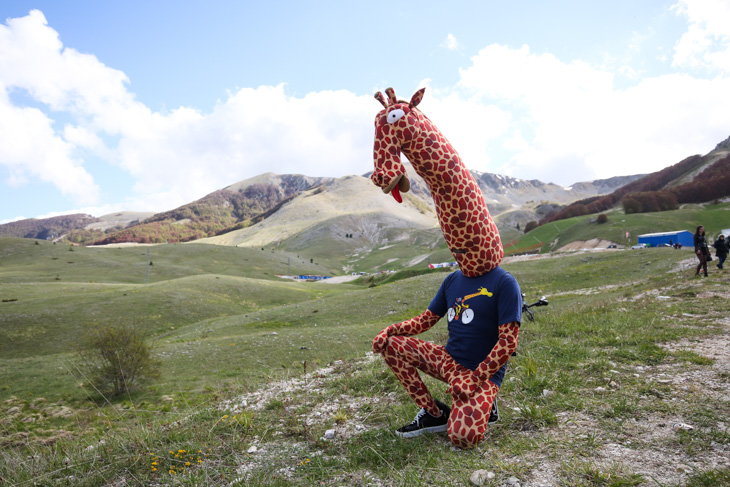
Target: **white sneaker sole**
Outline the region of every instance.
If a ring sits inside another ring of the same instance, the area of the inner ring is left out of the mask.
[[[426,433],[439,433],[447,431],[448,425],[442,425],[422,428],[417,430],[406,432],[401,432],[396,430],[396,435],[402,438],[411,438],[415,437],[420,436]]]

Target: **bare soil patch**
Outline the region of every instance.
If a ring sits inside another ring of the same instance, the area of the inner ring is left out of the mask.
[[[608,248],[609,245],[623,246],[612,241],[597,238],[593,239],[580,241],[575,241],[559,248],[556,252],[567,252],[583,250],[617,250]]]

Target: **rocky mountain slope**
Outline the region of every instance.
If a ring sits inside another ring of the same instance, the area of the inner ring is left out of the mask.
[[[367,240],[373,242],[384,239],[381,229],[386,227],[403,230],[432,228],[437,225],[429,189],[406,162],[411,185],[405,204],[397,205],[368,182],[369,174],[336,178],[266,173],[231,185],[176,209],[152,215],[139,214],[133,219],[125,212],[96,219],[88,215],[74,215],[42,220],[27,220],[0,225],[0,236],[55,239],[84,244],[102,244],[126,242],[153,243],[183,242],[207,238],[218,244],[252,246],[278,243],[311,242],[312,235],[368,235]],[[674,194],[678,201],[704,202],[730,195],[730,137],[705,156],[693,156],[655,173],[576,183],[567,188],[537,180],[524,180],[501,175],[472,171],[484,194],[490,210],[506,240],[514,239],[528,222],[546,222],[578,215],[605,211],[617,205],[628,195],[644,198],[647,193],[662,191]]]
[[[374,244],[383,243],[379,236],[386,228],[419,229],[433,228],[438,225],[434,210],[419,197],[409,194],[405,195],[403,204],[399,204],[391,197],[382,193],[367,178],[360,176],[348,176],[331,180],[315,188],[300,193],[281,206],[267,218],[252,226],[230,232],[204,240],[209,243],[252,247],[269,245],[297,237],[299,241],[311,241],[307,234],[322,234],[324,225],[326,233],[338,238],[360,238],[365,237]]]
[[[252,225],[265,218],[284,203],[302,192],[322,185],[333,178],[316,178],[299,175],[278,175],[271,173],[265,173],[214,192],[198,200],[169,211],[155,214],[137,224],[106,236],[93,242],[97,244],[105,244],[125,242],[159,243],[164,242],[183,242],[216,235],[235,229]]]
[[[214,242],[235,245],[265,245],[293,237],[297,232],[316,228],[319,233],[328,231],[326,221],[332,219],[337,221],[333,228],[335,233],[368,235],[370,241],[382,240],[379,228],[421,229],[437,225],[429,190],[421,178],[408,165],[412,188],[403,205],[398,205],[369,182],[368,175],[334,178],[266,173],[231,185],[183,206],[161,213],[120,212],[97,218],[87,215],[77,215],[43,219],[32,219],[0,225],[0,236],[53,239],[83,244],[105,244],[127,242],[151,243],[182,242],[211,237]],[[514,227],[539,218],[549,208],[610,191],[640,176],[580,183],[568,188],[535,180],[527,181],[509,177],[472,171],[481,186],[493,215],[507,227]],[[300,241],[310,240],[305,236]]]

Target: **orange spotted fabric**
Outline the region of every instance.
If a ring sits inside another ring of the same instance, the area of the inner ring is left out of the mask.
[[[447,430],[450,441],[456,446],[462,448],[471,448],[478,445],[487,429],[492,404],[499,390],[497,385],[487,379],[504,365],[516,348],[519,322],[500,325],[500,340],[477,370],[473,371],[458,364],[448,353],[443,346],[409,336],[389,335],[382,339],[382,331],[373,342],[374,349],[383,355],[384,359],[416,404],[435,416],[440,414],[439,409],[419,373],[421,371],[437,379],[448,383],[453,402]],[[393,325],[384,330],[395,327],[399,325]]]
[[[443,235],[462,273],[467,277],[482,276],[499,266],[504,254],[499,234],[479,187],[455,149],[442,133],[417,107],[423,99],[425,88],[416,92],[409,102],[397,99],[392,88],[385,89],[387,99],[379,91],[374,97],[385,107],[375,117],[374,170],[371,180],[401,203],[401,195],[411,188],[400,155],[405,155],[430,189]],[[442,346],[413,337],[431,328],[441,317],[428,310],[414,318],[385,328],[372,340],[373,351],[382,354],[388,365],[416,403],[436,417],[440,414],[437,404],[420,376],[419,371],[448,383],[453,402],[448,424],[448,435],[454,445],[464,448],[474,447],[481,441],[487,428],[491,407],[499,387],[489,380],[507,361],[518,344],[519,322],[500,324],[498,342],[479,366],[473,371],[457,363]]]
[[[375,117],[374,169],[371,180],[385,192],[391,193],[398,199],[398,194],[409,190],[410,186],[401,158],[402,152],[429,187],[434,201],[441,229],[454,258],[465,276],[470,277],[482,275],[496,267],[501,261],[504,254],[498,230],[490,215],[481,190],[456,150],[440,131],[417,107],[426,89],[419,90],[409,102],[396,99],[393,88],[386,89],[387,101],[380,92],[374,95],[385,108]]]

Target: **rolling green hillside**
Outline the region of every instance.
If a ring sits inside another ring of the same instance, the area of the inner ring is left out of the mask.
[[[547,294],[551,306],[538,310],[535,322],[523,321],[518,349],[500,393],[501,419],[478,449],[455,452],[441,435],[402,441],[392,430],[410,420],[417,409],[381,360],[369,360],[372,336],[387,325],[415,316],[426,308],[445,276],[445,271],[405,271],[388,276],[370,274],[348,284],[294,283],[272,277],[284,266],[286,252],[195,244],[151,247],[150,283],[144,284],[147,246],[116,249],[72,248],[24,239],[0,239],[0,481],[14,485],[251,485],[366,485],[373,477],[379,485],[468,485],[471,472],[482,467],[495,472],[500,482],[514,476],[528,486],[532,475],[549,469],[561,485],[647,485],[649,477],[671,487],[717,485],[730,478],[727,462],[727,359],[728,273],[712,270],[709,278],[695,278],[692,252],[669,249],[563,254],[508,260],[502,265],[516,277],[529,301]],[[92,389],[77,366],[76,346],[88,323],[129,324],[143,325],[162,365],[159,379],[122,397],[105,399]],[[427,248],[435,235],[425,232],[414,240],[381,251],[405,261]],[[701,219],[710,229],[728,213],[727,207],[697,207],[683,217]],[[598,226],[577,220],[555,235],[560,239],[593,237],[589,230]],[[710,479],[703,483],[676,482],[678,461],[693,466],[691,476]],[[443,344],[448,334],[443,320],[422,337]],[[426,378],[438,397],[447,397],[446,386]],[[648,221],[625,219],[634,234]],[[691,430],[671,428],[678,422],[690,424]],[[337,431],[334,439],[322,439],[328,429]],[[633,468],[642,456],[641,475]],[[300,255],[302,269],[310,261]]]
[[[326,261],[314,260],[310,255],[302,253],[291,253],[263,248],[242,248],[193,244],[171,244],[167,245],[104,247],[83,247],[58,244],[40,240],[0,238],[0,278],[5,282],[54,281],[89,282],[105,282],[142,284],[202,274],[216,274],[264,279],[277,279],[275,274],[314,274],[331,275],[338,271]]]
[[[311,242],[312,250],[307,255],[278,250],[191,244],[105,248],[76,247],[26,239],[2,238],[0,244],[0,354],[7,361],[0,371],[0,382],[16,384],[0,392],[0,397],[34,389],[35,383],[21,380],[27,368],[37,371],[49,385],[43,394],[69,394],[68,362],[72,359],[78,338],[87,324],[142,323],[166,359],[166,385],[199,390],[207,379],[196,372],[183,371],[187,363],[206,362],[214,370],[236,370],[235,377],[242,380],[255,368],[252,378],[263,378],[257,364],[269,372],[301,365],[308,355],[304,350],[322,347],[317,338],[323,331],[344,337],[322,353],[328,360],[362,351],[362,342],[383,324],[423,311],[444,276],[436,272],[384,285],[367,276],[349,284],[299,283],[276,278],[276,274],[297,273],[337,275],[342,267],[374,274],[386,269],[424,271],[428,264],[453,260],[438,232],[427,230],[412,233],[411,237],[361,254],[326,240]],[[591,223],[592,217],[580,217],[544,225],[522,236],[508,251],[513,253],[538,248],[544,253],[572,242],[600,238],[621,243],[627,229],[634,238],[641,233],[685,229],[704,223],[710,235],[730,226],[730,205],[690,205],[673,212],[625,215],[615,210],[606,224]],[[604,284],[645,276],[644,260],[664,251],[655,248],[650,252],[613,252],[601,257],[601,265],[593,257],[549,259],[538,264],[518,262],[504,265],[514,271],[528,296],[554,292],[567,286],[587,286],[599,271]],[[684,252],[668,252],[650,266],[669,266],[689,256]],[[253,354],[285,342],[291,344],[285,353]],[[570,285],[557,277],[572,267]],[[611,268],[624,266],[624,273],[612,275]],[[173,352],[181,346],[186,353]]]
[[[311,355],[303,350],[316,350],[319,362],[360,353],[369,336],[385,324],[420,313],[426,307],[444,276],[440,271],[380,286],[371,277],[340,285],[298,283],[275,278],[275,274],[286,273],[288,256],[298,272],[321,273],[324,266],[287,253],[193,244],[101,249],[55,245],[49,242],[7,238],[0,241],[0,354],[5,362],[0,371],[0,382],[15,385],[0,392],[0,397],[35,390],[35,382],[19,380],[30,368],[44,378],[43,394],[58,395],[69,392],[68,366],[86,324],[142,324],[165,358],[166,387],[200,389],[212,376],[199,374],[198,367],[185,371],[189,364],[207,363],[211,370],[229,371],[212,375],[222,381],[232,369],[235,377],[261,380],[261,366],[269,372],[298,366]],[[514,270],[528,296],[554,292],[564,282],[557,278],[566,267],[574,267],[571,281],[580,286],[588,285],[596,269],[574,260],[549,259],[536,271],[534,264],[517,263],[506,265]],[[433,262],[450,260],[448,249],[431,249],[435,235],[426,231],[407,242],[361,256],[356,264],[378,272],[383,266],[401,261],[420,261],[404,268],[424,270],[429,260],[418,260],[426,254]],[[557,223],[567,225],[559,239],[590,237],[597,226],[578,221]],[[610,269],[622,259],[642,259],[638,252],[626,256],[602,257],[601,269]],[[603,278],[602,283],[631,278],[631,271]],[[667,266],[687,255],[669,252],[665,257]],[[150,252],[149,283],[145,285],[147,248]],[[335,346],[319,342],[322,332],[334,340]],[[704,209],[705,219],[721,209]],[[287,342],[286,352],[273,350]],[[641,272],[641,266],[631,264],[629,268]],[[626,223],[641,225],[637,219]],[[258,353],[271,347],[271,353]]]
[[[638,235],[649,233],[683,230],[687,230],[693,233],[698,225],[704,225],[708,236],[715,238],[722,229],[730,228],[730,203],[719,204],[687,204],[676,210],[650,213],[626,214],[620,210],[605,212],[608,218],[607,222],[603,224],[595,223],[597,215],[580,216],[548,223],[534,229],[510,244],[505,244],[507,254],[527,252],[549,252],[575,241],[585,241],[596,238],[611,241],[623,246],[636,244]],[[629,230],[631,238],[627,241],[625,234]]]

